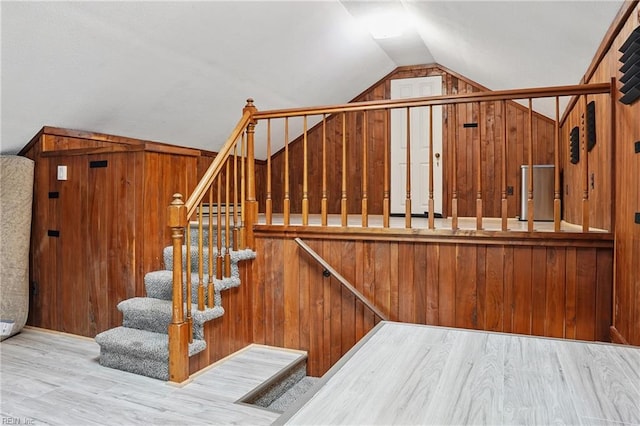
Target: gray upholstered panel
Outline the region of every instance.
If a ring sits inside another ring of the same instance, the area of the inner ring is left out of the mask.
[[[29,303],[28,270],[32,208],[34,163],[27,158],[15,156],[0,156],[0,300],[0,320],[6,333],[1,336],[0,341],[19,332],[24,326],[27,319]]]

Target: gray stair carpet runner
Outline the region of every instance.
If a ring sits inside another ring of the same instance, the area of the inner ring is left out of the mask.
[[[121,301],[116,308],[123,314],[122,326],[108,330],[97,335],[95,339],[100,346],[100,365],[168,381],[168,329],[172,315],[172,305],[173,251],[171,246],[162,251],[166,270],[149,272],[145,275],[144,282],[147,297],[136,297]],[[211,296],[213,300],[213,307],[201,311],[197,310],[197,300],[199,280],[198,273],[198,255],[197,238],[193,235],[198,231],[191,228],[191,247],[182,246],[183,268],[187,265],[185,261],[187,254],[191,259],[191,285],[192,291],[191,310],[193,322],[193,341],[189,346],[189,357],[204,350],[207,344],[204,339],[204,324],[224,314],[221,292],[240,285],[238,262],[255,258],[255,252],[249,249],[230,252],[231,264],[231,276],[220,279],[215,278],[217,250],[213,249],[214,291],[212,296],[208,294],[208,274],[203,277],[206,304]],[[204,270],[208,272],[209,252],[206,244],[203,249]],[[183,278],[183,291],[186,291],[186,280]],[[205,233],[205,244],[209,241]]]
[[[320,379],[317,377],[305,376],[287,390],[280,396],[265,407],[273,411],[284,412],[300,398],[306,394]]]

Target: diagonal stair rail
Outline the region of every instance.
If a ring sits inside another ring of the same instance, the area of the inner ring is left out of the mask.
[[[168,331],[169,339],[169,381],[182,382],[189,377],[188,347],[193,338],[193,320],[191,314],[192,291],[191,264],[191,223],[195,221],[197,232],[197,258],[198,266],[197,305],[198,311],[214,307],[214,257],[216,278],[229,277],[231,273],[231,250],[237,250],[239,245],[243,248],[253,248],[253,226],[257,218],[257,206],[255,190],[254,140],[255,124],[253,116],[256,110],[252,99],[248,99],[241,118],[188,199],[184,202],[182,194],[176,193],[168,209],[168,225],[171,229],[173,253],[172,318]],[[205,228],[208,232],[208,278],[205,288],[205,255],[204,250]],[[216,253],[214,253],[214,220],[216,224]],[[185,265],[183,274],[183,244],[186,245]],[[222,234],[224,226],[224,239]]]
[[[324,268],[323,274],[326,276],[332,276],[343,286],[348,290],[369,309],[383,321],[389,321],[388,317],[383,313],[365,296],[361,293],[345,278],[340,274],[323,258],[304,242],[299,238],[295,238],[294,241],[306,252]]]

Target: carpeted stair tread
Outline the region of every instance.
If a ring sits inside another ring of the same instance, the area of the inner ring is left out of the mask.
[[[279,397],[266,407],[271,410],[279,412],[284,412],[300,398],[306,394],[321,378],[316,377],[306,376],[300,380]]]
[[[102,349],[119,352],[125,354],[134,354],[141,357],[168,362],[168,335],[165,333],[157,333],[150,331],[120,326],[98,334],[95,339]],[[189,345],[189,356],[193,356],[206,348],[206,342],[203,340],[198,340],[194,339]]]
[[[150,331],[158,333],[167,333],[168,326],[172,319],[172,301],[146,297],[138,297],[127,299],[119,303],[117,307],[123,314],[123,326],[126,327]],[[204,323],[222,316],[224,313],[222,306],[215,306],[201,311],[197,309],[197,304],[192,304],[191,309],[191,313],[193,321],[193,335],[194,339],[204,339]]]
[[[237,263],[243,260],[255,259],[255,252],[249,249],[242,250],[231,250],[230,253],[232,272],[233,276],[234,266],[237,271]],[[191,245],[188,250],[190,257],[191,264],[190,264],[192,272],[197,272],[199,267],[198,264],[198,256],[199,250],[197,246]],[[163,261],[167,270],[173,270],[173,246],[168,246],[163,249]],[[203,270],[208,272],[209,264],[209,251],[207,247],[203,247]],[[187,245],[182,245],[182,260],[183,268],[186,268],[186,261]],[[213,248],[213,254],[214,258],[213,267],[214,273],[216,270],[217,263],[215,259],[218,255],[217,248]],[[227,252],[223,247],[222,252],[223,257]]]
[[[195,246],[197,245],[199,229],[198,221],[190,221],[190,244]],[[209,244],[209,238],[208,221],[206,217],[203,220],[203,244],[207,247]],[[217,227],[215,227],[215,222],[218,220],[214,220],[214,228],[212,234],[212,246],[217,247],[217,241],[218,237],[217,233]],[[221,245],[225,247],[226,241],[226,230],[224,226],[221,230]],[[234,225],[230,224],[230,231],[229,245],[233,247],[233,226]],[[222,223],[224,223],[224,215],[222,215]]]
[[[130,328],[122,326],[98,334],[95,339],[100,346],[100,365],[163,380],[168,380],[168,335],[149,331]],[[206,341],[194,339],[189,345],[189,357],[206,349]]]
[[[100,365],[168,381],[168,327],[172,319],[173,273],[171,269],[173,265],[173,247],[166,247],[163,252],[164,260],[169,270],[156,271],[145,274],[144,281],[147,297],[137,297],[125,300],[118,304],[118,308],[123,314],[123,326],[111,329],[99,334],[94,338],[100,347]],[[238,261],[255,259],[256,253],[249,249],[230,252],[230,277],[212,280],[214,287],[213,301],[214,307],[199,311],[197,305],[199,278],[197,273],[198,267],[197,261],[199,249],[192,242],[190,246],[182,246],[183,268],[186,255],[190,256],[192,269],[191,282],[192,298],[191,313],[193,321],[193,342],[189,344],[189,357],[207,348],[204,339],[204,323],[224,315],[220,291],[240,286],[240,275]],[[208,248],[203,248],[205,271],[208,271],[209,252]],[[208,274],[203,279],[206,300],[208,291]],[[213,268],[215,273],[217,249],[214,249]],[[183,271],[183,282],[186,275]]]
[[[163,271],[154,271],[146,274],[144,280],[146,293],[148,297],[166,300],[172,300],[173,288],[173,271],[161,270]],[[227,289],[240,286],[240,277],[228,277],[221,280],[213,278],[214,290],[214,305],[219,306],[221,303],[220,292]],[[197,303],[199,280],[198,274],[191,274],[192,303]],[[204,275],[203,278],[205,300],[208,299],[208,275]],[[183,284],[183,290],[186,294],[186,286]],[[185,280],[185,274],[183,274],[183,283]]]

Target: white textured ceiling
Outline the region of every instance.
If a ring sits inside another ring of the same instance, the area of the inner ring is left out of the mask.
[[[391,2],[309,1],[89,2],[1,2],[1,153],[17,153],[43,125],[47,125],[107,133],[217,151],[239,118],[246,99],[253,96],[259,109],[345,103],[398,66],[437,62],[491,89],[500,89],[578,83],[623,1],[513,1],[509,2],[396,0]],[[396,40],[375,40],[356,25],[359,18],[373,9],[401,8],[417,15],[418,25]]]

